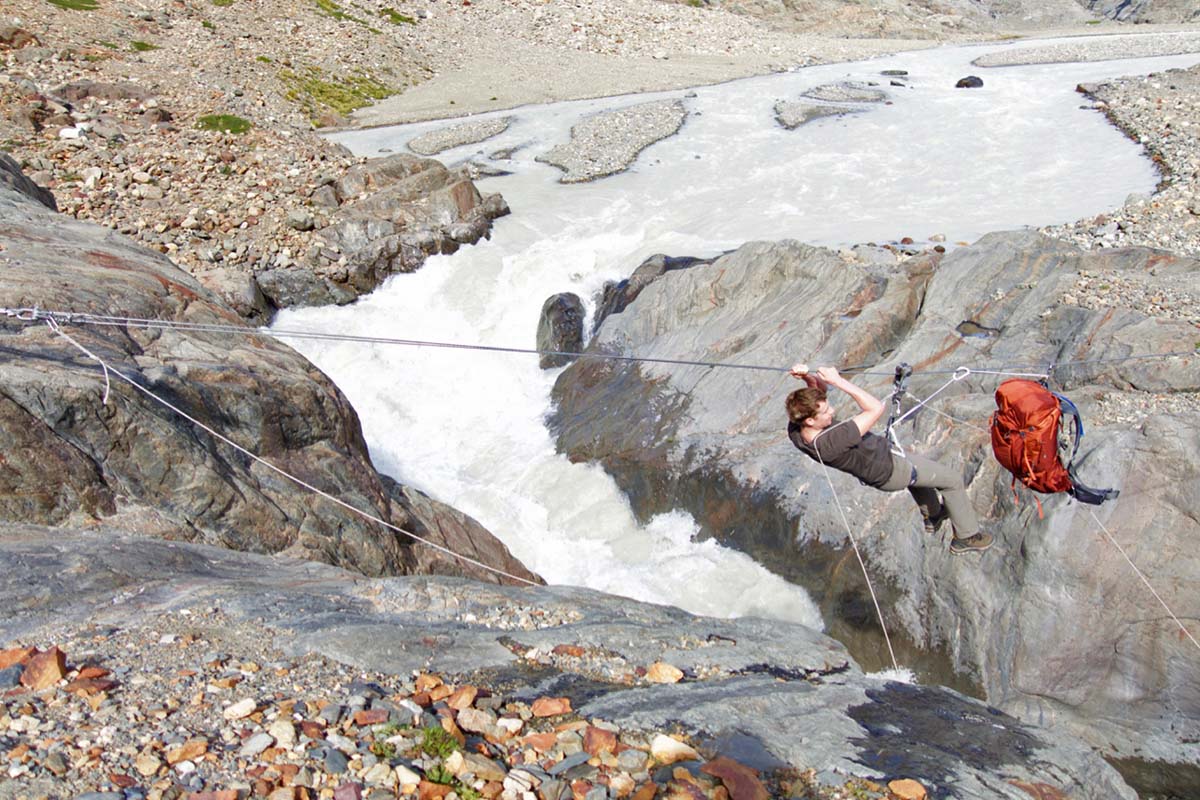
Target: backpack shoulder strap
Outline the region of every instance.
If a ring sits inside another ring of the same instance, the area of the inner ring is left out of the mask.
[[[1071,400],[1060,394],[1054,393],[1059,402],[1062,415],[1070,418],[1072,442],[1071,452],[1066,468],[1072,485],[1068,492],[1072,497],[1081,502],[1093,505],[1099,505],[1107,500],[1114,499],[1119,496],[1119,490],[1113,489],[1095,489],[1087,486],[1078,479],[1075,468],[1074,460],[1079,448],[1080,441],[1085,433],[1080,413],[1075,405]]]

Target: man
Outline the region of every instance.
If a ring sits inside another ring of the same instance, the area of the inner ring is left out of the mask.
[[[869,432],[883,414],[884,404],[868,392],[845,379],[832,367],[820,367],[813,378],[806,364],[796,364],[789,373],[807,382],[809,386],[794,391],[787,397],[788,435],[795,446],[818,462],[850,474],[865,484],[884,491],[897,491],[907,488],[921,510],[928,531],[935,532],[948,517],[955,532],[949,548],[952,554],[983,552],[993,543],[993,535],[978,530],[978,521],[960,475],[935,461],[912,454],[901,456],[893,452],[886,438]],[[859,407],[859,414],[837,423],[826,395],[830,386],[848,393]]]

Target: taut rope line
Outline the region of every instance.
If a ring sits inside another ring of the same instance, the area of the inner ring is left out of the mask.
[[[641,362],[712,368],[728,368],[787,373],[790,367],[630,356],[605,353],[560,351],[357,335],[298,330],[251,328],[239,325],[211,323],[195,323],[46,310],[35,307],[20,308],[0,308],[0,313],[26,322],[53,320],[60,324],[69,324],[222,333],[273,338],[301,338],[421,347],[485,351],[490,352],[561,356],[631,362]],[[1162,353],[1145,353],[1119,357],[1061,362],[1056,363],[1050,371],[1080,365],[1199,356],[1196,350]],[[1020,376],[1027,373],[1006,370],[1038,369],[1038,366],[1013,365],[994,369],[970,369],[975,374]],[[892,376],[891,372],[873,371],[856,366],[843,368],[842,372],[849,374],[880,376]],[[952,369],[920,370],[925,375],[943,374],[955,375],[968,368],[962,366]],[[1034,377],[1045,377],[1047,372],[1029,373]]]
[[[1177,616],[1154,588],[1142,572],[1134,563],[1120,545],[1112,536],[1093,510],[1088,508],[1092,518],[1108,540],[1120,553],[1132,569],[1142,581],[1156,599],[1189,640],[1200,650],[1200,643],[1183,624]]]
[[[458,560],[520,583],[535,586],[535,582],[509,573],[476,560],[456,553],[443,546],[412,533],[358,508],[338,498],[291,474],[253,453],[171,403],[145,388],[123,373],[111,367],[100,357],[89,350],[62,330],[54,319],[48,319],[47,323],[51,330],[69,342],[86,355],[99,363],[104,370],[106,381],[105,402],[108,394],[107,381],[110,373],[159,404],[169,409],[234,449],[280,475],[308,490],[357,515],[428,546]]]
[[[830,474],[829,469],[821,457],[819,451],[814,447],[815,452],[822,467],[840,516],[845,527],[853,549],[867,584],[869,591],[885,640],[894,671],[899,669],[898,663],[874,588],[854,535]]]

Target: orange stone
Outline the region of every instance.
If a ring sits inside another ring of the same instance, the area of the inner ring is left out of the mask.
[[[460,711],[471,707],[475,700],[478,694],[478,688],[470,685],[461,687],[453,692],[446,700],[448,706],[456,710]]]
[[[534,701],[531,707],[532,714],[537,717],[546,717],[555,716],[572,712],[570,701],[568,698],[557,698],[541,697]]]
[[[923,785],[916,781],[911,779],[899,779],[888,782],[889,796],[898,800],[925,800],[927,793]]]
[[[426,708],[432,705],[432,700],[428,692],[423,691],[415,694],[410,698],[412,702],[421,707]]]
[[[441,727],[448,733],[453,736],[460,746],[465,746],[466,740],[466,736],[453,719],[444,715],[440,720]]]
[[[190,792],[184,795],[185,800],[239,800],[239,794],[237,790],[221,790],[216,791]]]
[[[527,735],[520,740],[522,744],[531,747],[538,752],[544,753],[554,748],[557,743],[557,736],[553,733],[539,733]]]
[[[85,678],[72,681],[65,686],[64,690],[69,693],[74,693],[85,695],[109,691],[118,684],[115,680],[104,678]]]
[[[769,800],[770,795],[759,779],[756,771],[724,756],[719,756],[700,767],[702,772],[717,778],[722,782],[733,800]]]
[[[443,684],[429,690],[429,695],[433,702],[436,702],[444,699],[448,697],[453,693],[453,689],[447,685]]]
[[[422,779],[418,787],[418,796],[419,800],[440,800],[450,793],[454,789],[449,785],[433,783]]]
[[[653,782],[649,782],[638,788],[631,797],[631,800],[652,800],[657,796],[658,786]]]
[[[570,785],[572,792],[573,800],[584,800],[593,787],[591,782],[584,780],[573,780]]]
[[[120,788],[130,788],[137,785],[138,781],[131,776],[119,773],[109,773],[108,778],[112,783]]]
[[[645,678],[651,683],[666,684],[678,683],[683,677],[683,672],[673,665],[663,662],[656,662],[648,668]]]
[[[5,650],[0,650],[0,669],[5,669],[15,664],[21,663],[25,663],[34,655],[38,652],[36,648],[30,647],[19,647]]]
[[[84,680],[104,677],[110,674],[110,670],[95,666],[85,666],[78,671],[77,679]]]
[[[28,659],[20,680],[21,684],[34,691],[39,691],[52,687],[66,676],[65,654],[56,646],[46,651],[35,654]]]
[[[427,691],[435,687],[443,684],[442,679],[438,676],[426,674],[420,674],[415,681],[415,687],[418,692],[422,692]]]
[[[354,725],[361,727],[384,723],[388,721],[389,713],[388,709],[372,709],[359,711],[354,714]]]
[[[575,657],[580,657],[584,655],[585,651],[583,647],[576,645],[559,644],[553,648],[552,653],[556,655],[563,655]]]
[[[586,729],[584,735],[583,748],[590,756],[598,756],[602,753],[613,753],[617,743],[616,733],[589,725]]]
[[[208,747],[208,742],[203,738],[198,737],[189,740],[182,745],[167,751],[166,756],[167,763],[172,766],[182,761],[189,760],[194,760],[207,753]]]

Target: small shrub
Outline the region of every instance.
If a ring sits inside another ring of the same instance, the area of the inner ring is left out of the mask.
[[[86,11],[95,10],[99,7],[98,0],[47,0],[57,7],[68,10],[75,10]]]
[[[234,115],[220,114],[216,115],[207,115],[199,118],[196,127],[201,130],[218,131],[227,133],[240,134],[249,131],[253,126],[248,120]]]
[[[458,741],[440,726],[432,725],[423,730],[421,750],[428,755],[440,758],[445,758],[458,749]]]
[[[379,758],[385,760],[390,760],[396,757],[396,748],[388,742],[379,740],[372,743],[370,749],[373,754]]]
[[[378,13],[394,25],[405,24],[415,25],[417,21],[415,18],[402,14],[389,7],[384,7]]]
[[[256,60],[260,62],[268,64],[272,63],[272,59],[269,57],[264,55],[256,56]]]
[[[452,785],[455,781],[455,776],[444,766],[439,764],[432,767],[426,771],[425,776],[427,780],[433,783],[447,785]]]
[[[379,737],[386,738],[405,731],[411,730],[411,726],[393,721],[389,721],[372,727],[374,734]]]
[[[144,41],[134,40],[131,44],[132,49],[138,52],[145,52],[160,49],[158,45]]]
[[[206,29],[211,31],[215,31],[216,27],[214,24],[207,20],[202,20],[201,25]]]

